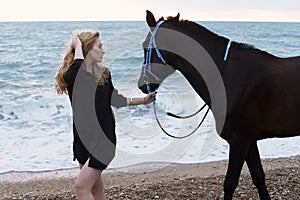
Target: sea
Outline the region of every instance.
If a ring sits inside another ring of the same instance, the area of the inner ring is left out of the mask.
[[[73,161],[72,144],[73,140],[72,125],[72,113],[70,103],[67,95],[57,95],[54,86],[54,78],[74,31],[80,29],[97,30],[101,32],[101,37],[105,51],[104,64],[110,68],[114,85],[125,97],[144,97],[137,87],[137,82],[140,75],[143,58],[142,44],[148,32],[148,28],[145,22],[141,21],[105,21],[92,21],[69,22],[0,22],[0,35],[0,173],[15,172],[36,172],[77,168],[79,163]],[[191,136],[185,139],[173,139],[166,135],[159,127],[154,116],[153,104],[113,109],[116,120],[117,147],[116,156],[110,165],[109,169],[119,169],[144,164],[167,163],[198,163],[222,160],[228,159],[229,145],[216,134],[214,118],[210,112],[201,127]],[[234,41],[246,43],[279,57],[300,56],[300,23],[266,22],[209,22],[197,22],[217,34],[228,38]],[[176,72],[164,81],[157,94],[157,105],[162,110],[184,115],[192,114],[204,103],[195,92],[182,74]],[[260,152],[262,158],[286,157],[300,155],[300,136],[291,138],[274,138],[258,141]],[[203,116],[204,111],[190,119],[177,119],[171,118],[159,112],[158,117],[165,130],[172,135],[182,136],[191,132],[197,127]]]

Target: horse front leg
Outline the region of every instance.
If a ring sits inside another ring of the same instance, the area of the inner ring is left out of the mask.
[[[265,184],[265,176],[261,162],[259,153],[257,145],[256,141],[255,143],[250,146],[246,159],[246,162],[248,166],[254,185],[257,187],[259,194],[261,200],[270,200],[270,197]]]
[[[238,184],[239,179],[242,168],[248,151],[250,145],[249,145],[247,141],[246,141],[241,138],[237,138],[234,142],[230,142],[229,159],[229,161],[226,175],[223,187],[224,189],[224,200],[232,200],[234,192]]]

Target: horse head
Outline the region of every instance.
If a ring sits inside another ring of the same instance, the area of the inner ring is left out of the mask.
[[[156,21],[154,15],[149,11],[147,11],[146,20],[148,26],[150,30],[144,42],[143,41],[144,59],[143,66],[140,78],[139,77],[138,85],[139,89],[144,93],[148,93],[156,90],[164,80],[167,77],[171,74],[177,70],[170,64],[175,62],[174,57],[172,57],[172,53],[162,49],[156,46],[156,41],[159,39],[155,36],[159,35],[157,33],[162,30],[158,30],[160,25],[165,22],[163,17]],[[166,38],[160,33],[159,43],[160,45],[164,42]],[[179,18],[179,14],[173,19],[175,20]]]
[[[177,70],[182,74],[201,98],[211,109],[216,119],[217,129],[220,133],[223,127],[226,112],[226,95],[221,72],[226,62],[230,40],[220,36],[210,31],[206,28],[192,21],[186,20],[179,20],[179,14],[174,17],[167,17],[166,20],[162,17],[157,21],[151,12],[147,10],[146,21],[150,29],[143,44],[144,56],[144,62],[140,77],[138,81],[138,88],[144,93],[154,92],[168,76]]]

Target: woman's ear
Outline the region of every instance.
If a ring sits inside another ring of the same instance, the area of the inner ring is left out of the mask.
[[[149,27],[152,28],[150,27],[155,27],[157,23],[153,14],[148,9],[146,12],[146,21]]]

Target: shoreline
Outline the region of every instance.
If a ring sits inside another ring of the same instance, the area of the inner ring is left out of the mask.
[[[227,167],[227,160],[195,164],[170,164],[163,167],[152,164],[123,169],[112,169],[106,170],[103,174],[105,185],[105,191],[107,195],[107,199],[195,199],[215,199],[222,198],[223,191],[222,187]],[[41,172],[17,172],[0,174],[0,199],[75,199],[74,187],[74,183],[80,169],[62,169],[64,170]],[[295,199],[300,196],[300,155],[296,156],[279,158],[272,158],[262,159],[262,162],[266,176],[266,181],[272,198]],[[246,199],[252,198],[257,199],[257,191],[253,185],[251,179],[247,166],[244,165],[241,175],[238,188],[235,193],[239,198]]]

